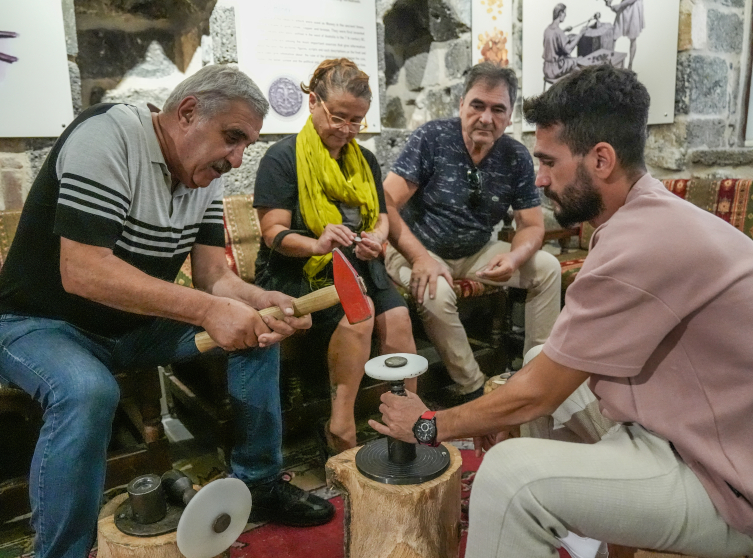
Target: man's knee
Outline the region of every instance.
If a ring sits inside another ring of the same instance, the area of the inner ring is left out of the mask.
[[[542,287],[559,287],[561,283],[561,267],[559,261],[551,254],[540,249],[526,262],[520,268],[522,286],[527,289],[534,289]]]
[[[68,412],[75,414],[77,420],[96,426],[109,425],[113,418],[120,398],[120,389],[113,375],[109,373],[89,374],[79,382],[69,386],[56,396],[57,403]]]
[[[535,265],[538,273],[540,276],[552,279],[560,280],[561,276],[561,267],[560,263],[554,255],[539,249],[534,256]]]
[[[517,438],[508,440],[496,445],[486,455],[474,479],[473,488],[474,493],[478,492],[486,500],[496,501],[498,506],[502,508],[509,506],[513,499],[526,497],[531,492],[525,489],[533,483],[547,477],[547,473],[542,469],[542,463],[546,463],[551,460],[546,451],[542,446],[546,441],[527,438]]]
[[[457,296],[453,288],[444,277],[438,277],[436,285],[435,295],[434,299],[430,298],[428,284],[425,290],[423,304],[419,308],[419,312],[422,316],[426,313],[439,316],[447,314],[453,314],[457,312]]]

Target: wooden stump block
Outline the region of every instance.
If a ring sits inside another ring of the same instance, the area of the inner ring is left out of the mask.
[[[127,498],[129,494],[125,493],[114,498],[101,509],[98,521],[97,558],[185,558],[183,554],[178,550],[175,531],[162,535],[151,537],[137,537],[125,534],[118,529],[114,522],[114,514],[119,505]],[[215,558],[221,558],[229,556],[227,551]]]
[[[450,466],[439,478],[417,485],[389,485],[370,480],[359,473],[355,464],[355,455],[360,448],[354,448],[329,459],[326,465],[327,483],[343,492],[345,515],[344,558],[452,558],[457,556],[460,536],[460,526],[461,458],[460,453],[454,446],[442,444],[442,448],[450,453]]]

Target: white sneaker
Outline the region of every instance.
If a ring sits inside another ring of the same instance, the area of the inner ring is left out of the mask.
[[[567,536],[561,539],[562,546],[564,547],[572,558],[608,558],[607,544],[594,539],[583,537],[569,531]]]

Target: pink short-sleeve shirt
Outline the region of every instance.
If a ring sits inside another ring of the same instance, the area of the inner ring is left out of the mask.
[[[700,479],[724,520],[735,529],[753,535],[753,320],[753,241],[727,222],[673,195],[657,180],[646,174],[632,187],[624,206],[594,232],[588,256],[574,283],[567,290],[565,306],[543,350],[556,363],[591,373],[590,385],[607,417],[623,422],[636,422],[672,443],[678,453]]]

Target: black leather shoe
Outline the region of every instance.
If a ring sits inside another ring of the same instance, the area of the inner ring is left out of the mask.
[[[301,489],[281,478],[274,481],[250,488],[252,499],[252,509],[248,522],[255,522],[268,521],[290,526],[300,527],[320,525],[326,523],[332,519],[335,513],[335,508],[330,502]]]

